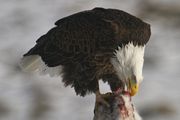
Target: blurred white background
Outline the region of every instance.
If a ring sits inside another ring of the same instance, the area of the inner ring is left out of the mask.
[[[114,8],[123,10],[136,16],[151,24],[152,34],[151,38],[146,48],[144,71],[144,80],[141,86],[140,91],[137,96],[132,99],[135,105],[144,119],[145,120],[176,120],[180,119],[180,56],[180,48],[180,1],[178,0],[108,0],[46,0],[0,0],[0,120],[82,120],[92,120],[93,116],[94,102],[94,95],[89,95],[84,98],[77,96],[72,88],[64,88],[60,78],[51,78],[48,76],[42,76],[35,74],[22,72],[18,66],[20,60],[23,54],[27,52],[34,45],[36,40],[54,26],[54,22],[61,18],[80,11],[90,9],[97,7]],[[105,84],[101,89],[105,90],[108,88]]]

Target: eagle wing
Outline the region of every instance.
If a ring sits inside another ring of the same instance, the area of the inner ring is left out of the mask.
[[[112,9],[94,8],[93,10],[85,11],[77,13],[59,20],[55,23],[56,27],[52,28],[49,32],[38,39],[36,44],[29,52],[25,54],[25,56],[32,55],[40,55],[43,60],[45,64],[51,67],[68,63],[71,61],[75,61],[78,59],[86,58],[86,57],[90,58],[96,56],[107,56],[105,57],[112,56],[114,51],[120,46],[120,47],[130,42],[134,44],[143,45],[147,43],[149,39],[150,35],[150,26],[139,19],[129,14],[119,10]]]
[[[54,66],[65,64],[71,61],[73,61],[73,62],[77,59],[82,59],[78,57],[91,57],[97,55],[103,55],[101,54],[107,55],[112,54],[115,46],[117,46],[115,39],[114,30],[110,22],[106,20],[103,19],[91,11],[86,11],[84,12],[78,13],[60,20],[55,23],[57,26],[53,28],[46,34],[41,37],[36,41],[36,45],[27,53],[23,56],[36,55],[40,55],[45,64],[50,67],[56,67]]]

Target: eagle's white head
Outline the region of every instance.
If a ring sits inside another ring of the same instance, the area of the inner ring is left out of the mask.
[[[144,60],[144,53],[145,45],[143,46],[135,45],[131,42],[125,45],[126,46],[118,47],[118,48],[115,53],[115,58],[112,58],[111,61],[115,69],[120,80],[122,80],[126,85],[128,90],[130,90],[131,97],[137,93],[140,82],[143,80],[142,72]]]

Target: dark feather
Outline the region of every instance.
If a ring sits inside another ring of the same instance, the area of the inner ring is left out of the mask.
[[[27,53],[23,56],[40,55],[42,59],[48,67],[52,67],[60,65],[64,66],[63,67],[63,81],[67,87],[67,85],[71,85],[75,89],[76,93],[83,96],[87,93],[94,92],[98,89],[97,81],[102,78],[106,81],[109,81],[110,86],[111,84],[113,90],[117,88],[117,85],[122,84],[120,83],[110,82],[109,79],[118,79],[112,66],[110,62],[110,58],[113,57],[114,52],[118,46],[122,46],[130,42],[131,42],[135,45],[143,45],[147,43],[149,39],[150,35],[150,25],[145,23],[141,20],[125,12],[119,10],[111,9],[98,8],[94,8],[94,9],[81,12],[72,15],[59,20],[54,24],[57,25],[44,35],[38,39],[36,45]]]

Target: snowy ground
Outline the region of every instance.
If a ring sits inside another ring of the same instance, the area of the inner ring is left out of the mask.
[[[180,82],[180,46],[180,33],[179,35],[180,27],[180,2],[177,0],[171,0],[171,2],[162,0],[157,1],[153,0],[148,3],[140,0],[135,1],[133,0],[91,0],[87,1],[83,0],[48,0],[0,0],[0,120],[59,120],[63,119],[72,120],[92,120],[94,103],[94,96],[90,95],[84,98],[78,97],[70,87],[64,88],[60,78],[51,78],[47,76],[40,76],[35,74],[22,72],[19,68],[18,65],[20,59],[25,52],[35,44],[36,39],[53,27],[53,23],[60,18],[82,10],[94,8],[96,6],[108,7],[121,9],[138,16],[152,25],[152,37],[146,49],[146,53],[144,71],[144,80],[141,86],[139,94],[134,98],[134,102],[145,120],[176,120],[180,119],[180,86],[179,88]],[[106,85],[101,88],[104,90],[108,87]]]

